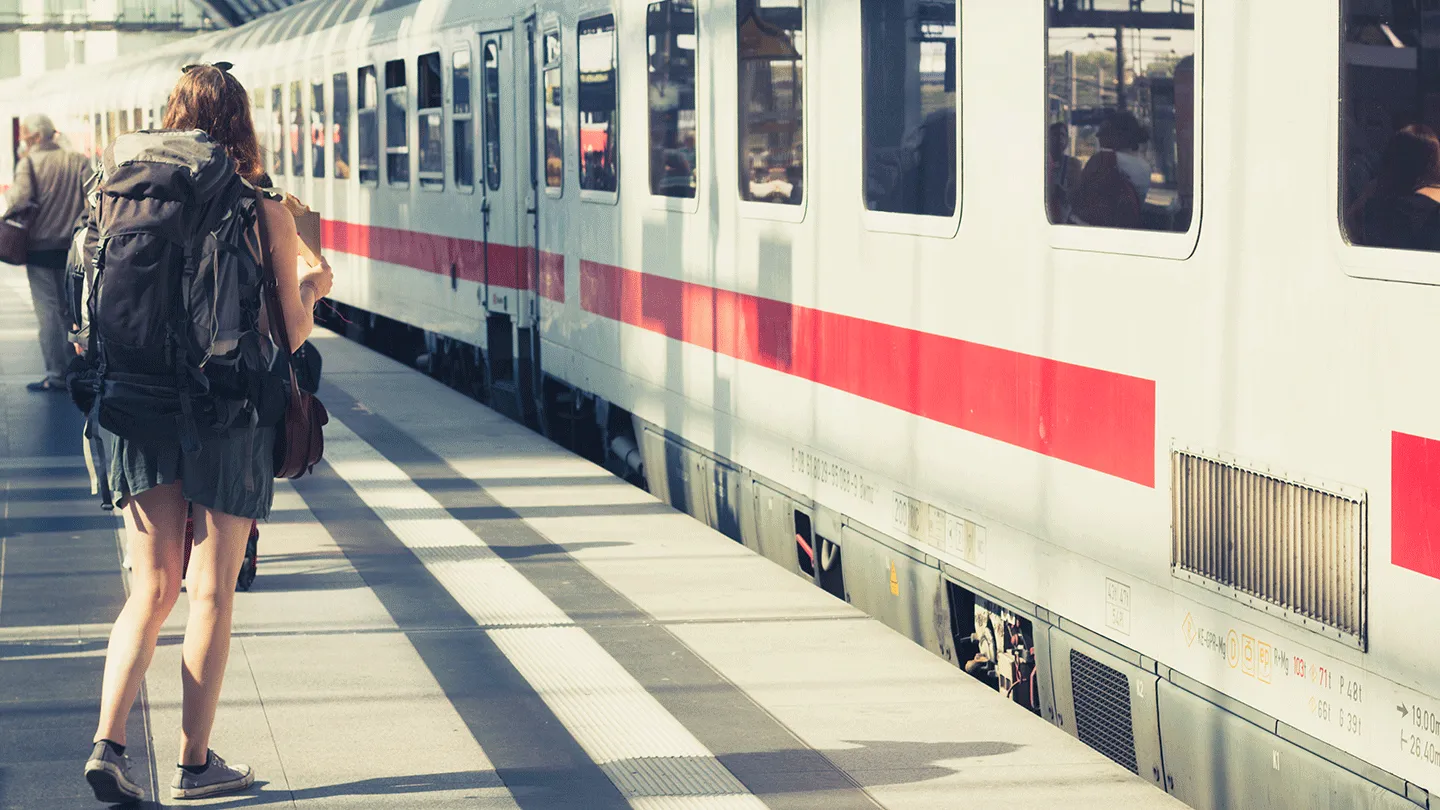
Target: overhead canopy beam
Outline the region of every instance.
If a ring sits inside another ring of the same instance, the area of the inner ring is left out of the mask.
[[[195,33],[212,30],[213,26],[195,25],[177,21],[169,22],[157,20],[141,21],[107,20],[86,20],[84,21],[28,21],[18,22],[0,21],[0,33],[21,32],[111,32],[134,33]]]
[[[1194,30],[1194,15],[1189,13],[1129,11],[1115,10],[1057,10],[1052,7],[1048,12],[1048,27],[1053,28],[1085,28],[1108,29],[1123,28],[1161,30]]]

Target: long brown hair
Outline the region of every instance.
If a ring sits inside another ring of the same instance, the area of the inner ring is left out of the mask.
[[[203,130],[217,143],[224,147],[237,164],[237,172],[248,181],[256,182],[264,173],[261,151],[251,113],[249,96],[243,85],[226,69],[212,65],[197,65],[187,69],[171,92],[162,126],[166,129],[186,130],[195,129]]]

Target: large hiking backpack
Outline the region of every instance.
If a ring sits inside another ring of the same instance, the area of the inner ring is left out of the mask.
[[[268,369],[273,346],[259,331],[262,273],[258,229],[259,193],[236,174],[235,162],[201,131],[145,131],[120,136],[108,147],[71,260],[72,307],[85,315],[88,351],[71,376],[73,396],[96,424],[121,437],[143,443],[179,442],[185,453],[198,452],[201,441],[235,428],[274,424],[285,406],[282,382]],[[81,310],[81,290],[88,286],[89,295]]]

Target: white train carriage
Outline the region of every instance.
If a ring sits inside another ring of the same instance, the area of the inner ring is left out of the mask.
[[[1396,126],[1435,117],[1434,16],[1415,0],[1030,0],[580,0],[573,2],[314,0],[238,29],[194,38],[137,59],[0,85],[0,113],[52,112],[76,146],[93,152],[121,131],[155,124],[180,65],[223,58],[247,85],[274,181],[320,210],[347,331],[408,358],[583,452],[642,476],[654,492],[874,615],[1197,807],[1406,807],[1440,789],[1440,651],[1433,646],[1440,578],[1440,388],[1430,370],[1440,312],[1440,257],[1348,240],[1339,212],[1357,199]],[[1084,169],[1113,161],[1127,185],[1097,197]]]

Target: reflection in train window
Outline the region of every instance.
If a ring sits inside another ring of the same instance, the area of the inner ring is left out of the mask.
[[[487,185],[493,191],[498,191],[501,187],[501,141],[500,137],[501,91],[498,44],[494,39],[484,43],[484,96],[485,168]]]
[[[454,170],[456,187],[463,190],[474,189],[474,139],[473,108],[471,74],[471,53],[468,46],[452,54],[451,86],[452,90],[452,122],[454,138]]]
[[[443,98],[441,55],[437,52],[420,56],[417,61],[417,107],[419,176],[421,187],[434,190],[443,189],[445,160],[444,145]]]
[[[561,73],[561,46],[558,32],[547,32],[544,36],[544,51],[545,63],[543,81],[545,134],[544,132],[545,184],[547,188],[559,190],[563,187],[564,168],[563,153],[563,81]]]
[[[1415,250],[1440,250],[1440,140],[1440,64],[1432,45],[1440,36],[1440,20],[1429,4],[1415,0],[1341,0],[1343,26],[1341,127],[1341,209],[1343,230],[1352,243],[1365,246]]]
[[[305,136],[307,122],[304,116],[302,82],[293,81],[289,89],[291,106],[290,121],[286,134],[290,155],[290,172],[292,176],[303,177],[305,172]]]
[[[392,60],[385,64],[385,118],[386,172],[387,182],[392,185],[405,185],[409,184],[410,164],[409,158],[407,110],[408,106],[406,68],[405,60]]]
[[[1051,223],[1183,232],[1190,228],[1194,204],[1195,132],[1195,0],[1095,0],[1084,5],[1065,0],[1047,0],[1047,65],[1046,200]]]
[[[325,178],[325,152],[327,135],[325,93],[324,81],[311,81],[311,101],[308,134],[311,150],[312,177]]]
[[[865,199],[869,210],[948,217],[956,212],[957,158],[957,50],[955,0],[863,0],[862,5],[862,33],[864,64]]]
[[[737,0],[740,196],[745,200],[798,205],[803,201],[803,109],[804,61],[803,0]]]
[[[283,87],[279,85],[272,86],[271,99],[270,128],[269,146],[272,157],[272,181],[284,174],[284,121],[285,115],[283,93]]]
[[[359,69],[357,74],[358,144],[358,179],[363,183],[378,183],[379,171],[378,100],[378,89],[376,81],[376,69],[371,65]]]
[[[697,33],[694,0],[664,0],[649,4],[647,18],[650,139],[650,181],[652,194],[671,197],[692,198],[697,194],[698,170],[696,108],[695,88],[696,80]]]
[[[578,88],[579,120],[580,180],[582,189],[612,192],[617,190],[617,136],[616,132],[617,90],[615,23],[613,14],[580,21],[578,28],[578,49],[579,81]]]
[[[348,134],[350,114],[350,96],[347,73],[342,72],[332,75],[333,128],[331,139],[333,146],[333,176],[337,179],[348,179],[350,175],[350,163]]]

